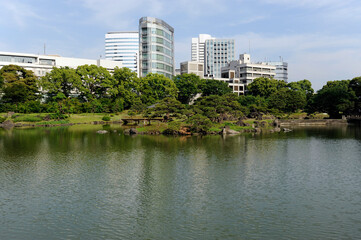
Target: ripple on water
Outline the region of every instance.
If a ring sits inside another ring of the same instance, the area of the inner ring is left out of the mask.
[[[0,239],[7,239],[63,239],[345,239],[357,239],[361,234],[361,191],[359,187],[361,180],[361,142],[352,135],[322,129],[317,132],[310,130],[296,130],[288,135],[218,137],[214,136],[199,138],[170,138],[162,136],[121,136],[117,134],[97,135],[92,132],[72,132],[52,130],[46,133],[38,132],[39,138],[34,138],[34,132],[21,132],[21,138],[24,143],[24,148],[15,148],[19,143],[19,131],[10,136],[0,135],[1,146],[0,157]]]

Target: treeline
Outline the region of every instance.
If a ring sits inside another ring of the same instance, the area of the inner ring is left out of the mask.
[[[149,74],[142,78],[138,78],[136,74],[127,68],[116,68],[112,74],[104,68],[93,65],[80,66],[76,69],[68,68],[55,68],[40,79],[35,76],[33,72],[16,65],[7,65],[0,70],[0,112],[38,113],[42,112],[63,114],[80,113],[114,113],[129,110],[130,114],[158,115],[167,116],[174,114],[196,119],[207,119],[212,122],[218,122],[229,119],[237,119],[244,116],[253,117],[260,114],[271,114],[282,117],[282,114],[303,111],[310,114],[316,112],[326,112],[333,118],[338,118],[343,114],[360,114],[361,100],[361,77],[350,80],[334,81],[329,82],[315,94],[310,81],[306,80],[288,83],[279,80],[263,78],[256,79],[247,86],[247,94],[239,97],[232,92],[227,83],[215,80],[201,79],[193,74],[178,75],[171,80],[162,75],[156,74]]]

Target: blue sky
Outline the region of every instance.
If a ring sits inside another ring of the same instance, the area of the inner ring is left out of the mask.
[[[224,1],[208,0],[132,0],[59,0],[55,1],[43,0],[0,0],[0,51],[35,53],[42,53],[45,42],[48,54],[57,54],[68,57],[97,58],[104,55],[104,34],[109,31],[118,31],[137,30],[139,18],[143,16],[151,16],[163,19],[175,28],[175,45],[176,63],[190,59],[191,38],[201,33],[206,33],[219,38],[234,38],[236,42],[236,54],[247,52],[251,41],[251,56],[253,61],[278,60],[281,55],[289,64],[289,81],[310,79],[315,89],[319,89],[329,80],[349,79],[361,75],[361,2],[356,0],[231,0]]]

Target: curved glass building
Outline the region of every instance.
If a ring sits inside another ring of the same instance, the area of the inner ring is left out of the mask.
[[[142,17],[139,21],[139,45],[140,67],[140,75],[143,77],[150,73],[157,73],[162,74],[169,78],[174,76],[174,32],[174,28],[162,20],[156,18],[150,17]]]

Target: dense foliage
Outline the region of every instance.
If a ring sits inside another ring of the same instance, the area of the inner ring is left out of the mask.
[[[193,126],[194,131],[204,132],[211,127],[209,123],[214,123],[218,124],[224,121],[237,121],[246,117],[258,117],[265,114],[271,114],[282,117],[286,114],[302,111],[310,113],[319,112],[325,112],[334,118],[338,118],[343,114],[360,114],[361,104],[361,76],[350,80],[330,81],[315,94],[310,81],[304,80],[288,83],[276,79],[258,78],[248,85],[246,95],[240,96],[233,94],[227,83],[220,81],[200,78],[193,74],[185,74],[176,76],[171,80],[160,74],[149,74],[141,79],[128,68],[117,68],[111,73],[104,68],[93,65],[80,66],[76,69],[66,68],[55,68],[39,80],[32,72],[15,65],[4,66],[0,71],[0,112],[38,113],[43,112],[52,113],[59,116],[75,113],[113,113],[128,110],[128,116],[141,115],[148,118],[159,117],[166,119],[179,119]]]

